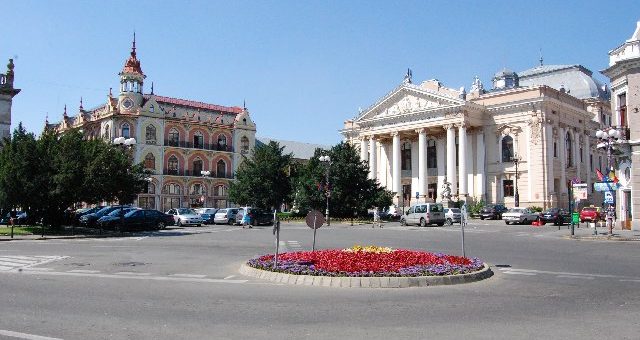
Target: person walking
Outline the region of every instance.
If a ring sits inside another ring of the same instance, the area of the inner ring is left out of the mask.
[[[375,207],[374,211],[373,222],[372,228],[374,228],[377,226],[380,228],[382,228],[382,224],[380,219],[380,215],[378,207]]]

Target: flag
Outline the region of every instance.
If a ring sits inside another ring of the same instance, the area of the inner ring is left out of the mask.
[[[618,179],[615,174],[614,170],[611,170],[609,174],[609,178],[611,182],[612,180],[614,183],[618,183],[619,180]]]
[[[604,181],[604,176],[600,170],[599,169],[595,169],[596,173],[597,176],[599,181]]]

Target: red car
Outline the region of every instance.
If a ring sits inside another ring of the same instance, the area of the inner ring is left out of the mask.
[[[587,222],[593,222],[601,220],[603,220],[603,215],[599,207],[585,207],[581,210],[580,215],[580,220],[582,223]]]

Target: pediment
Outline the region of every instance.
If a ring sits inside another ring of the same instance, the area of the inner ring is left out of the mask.
[[[416,112],[421,112],[433,110],[443,107],[450,107],[454,105],[464,105],[464,100],[441,95],[417,88],[409,88],[405,85],[398,88],[390,93],[360,115],[356,120],[361,121],[399,116]]]

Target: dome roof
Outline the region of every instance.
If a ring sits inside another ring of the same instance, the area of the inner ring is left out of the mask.
[[[517,75],[515,72],[509,69],[505,68],[502,68],[504,69],[495,73],[494,78],[502,78],[506,76],[512,76]]]
[[[606,86],[592,76],[592,72],[584,67],[576,64],[577,65],[544,65],[535,67],[518,73],[520,84],[523,87],[530,86],[545,85],[560,90],[564,88],[566,92],[579,99],[596,98],[604,100],[609,100],[610,93]]]

